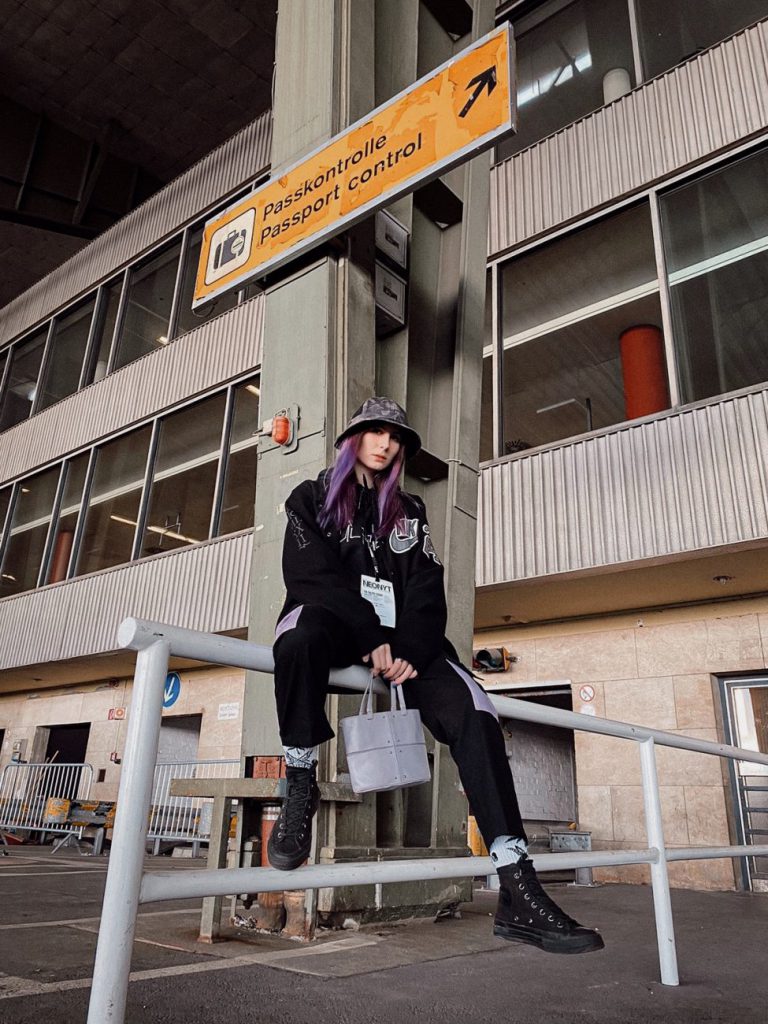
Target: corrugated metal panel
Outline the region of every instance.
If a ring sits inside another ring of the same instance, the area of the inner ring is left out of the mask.
[[[118,624],[128,616],[155,620],[192,629],[219,632],[246,627],[248,620],[248,600],[253,531],[246,532],[209,542],[0,601],[0,670],[115,651]]]
[[[680,171],[768,127],[768,22],[764,21],[685,63],[551,137],[496,166],[491,172],[489,251],[492,256],[574,218]]]
[[[149,354],[0,435],[0,481],[7,480],[68,453],[257,366],[260,362],[264,322],[264,295],[259,296],[209,321],[163,348]]]
[[[0,344],[10,340],[134,259],[153,244],[171,234],[220,199],[264,173],[270,160],[272,120],[269,111],[256,119],[90,243],[86,247],[0,311]]]
[[[614,564],[636,562],[722,546],[768,539],[768,389],[763,388],[557,447],[487,467],[481,472],[476,582],[483,586]]]

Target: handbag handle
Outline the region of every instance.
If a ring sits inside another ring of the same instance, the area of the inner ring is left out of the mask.
[[[372,717],[374,713],[373,708],[373,683],[374,677],[371,672],[369,680],[363,695],[358,715],[363,716]],[[408,710],[405,701],[402,685],[397,685],[390,684],[391,712],[400,711],[404,713]]]

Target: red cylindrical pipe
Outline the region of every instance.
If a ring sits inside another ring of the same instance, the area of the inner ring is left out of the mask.
[[[48,583],[56,583],[65,579],[73,542],[74,534],[73,530],[62,529],[57,536],[52,559],[50,573]]]
[[[626,412],[627,419],[645,416],[669,407],[669,402],[664,345],[662,331],[654,325],[638,325],[627,329],[620,335],[620,345]]]

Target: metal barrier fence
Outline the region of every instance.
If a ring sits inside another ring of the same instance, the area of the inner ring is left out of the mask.
[[[93,770],[91,764],[54,763],[14,763],[4,766],[0,780],[0,829],[36,831],[61,835],[71,834],[78,838],[82,837],[83,827],[70,825],[53,815],[53,805],[48,801],[63,800],[83,800],[88,798],[93,776]]]
[[[118,631],[119,646],[138,651],[133,695],[94,970],[88,1024],[123,1024],[138,904],[165,900],[326,887],[488,875],[494,870],[490,857],[453,858],[312,865],[288,873],[269,868],[247,868],[143,874],[144,834],[152,792],[152,774],[157,754],[165,681],[170,656],[270,673],[274,670],[271,648],[221,636],[205,634],[157,623],[126,619]],[[490,697],[495,708],[504,717],[629,739],[639,744],[648,846],[644,849],[535,855],[535,867],[541,872],[576,868],[645,863],[650,866],[662,984],[679,984],[667,867],[667,861],[768,856],[768,845],[665,849],[655,754],[657,744],[768,765],[768,755],[731,746],[624,723],[590,717],[504,697]],[[333,686],[363,691],[370,673],[355,667],[331,673]]]
[[[158,853],[162,841],[185,841],[193,843],[193,852],[196,856],[199,844],[210,839],[212,799],[170,796],[170,783],[174,779],[213,778],[226,778],[239,769],[240,759],[223,759],[170,762],[158,763],[155,768],[151,804],[151,813],[147,838],[154,841],[154,854]]]

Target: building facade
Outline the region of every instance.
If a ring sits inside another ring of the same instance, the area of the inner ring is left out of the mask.
[[[475,646],[505,646],[516,659],[508,672],[487,678],[496,688],[593,714],[765,749],[768,695],[768,469],[768,357],[760,314],[767,308],[768,24],[758,0],[691,5],[679,0],[552,0],[497,5],[497,21],[511,20],[517,41],[519,133],[498,148],[491,173],[478,503]],[[260,425],[261,352],[269,331],[270,281],[224,297],[197,317],[190,305],[204,219],[267,178],[275,159],[267,112],[0,312],[0,636],[0,765],[56,757],[94,764],[93,797],[115,798],[125,721],[114,712],[129,707],[131,660],[116,649],[116,626],[126,614],[232,635],[248,634],[250,590],[259,576],[259,529],[254,509]],[[512,729],[512,758],[520,763],[528,819],[538,823],[577,821],[598,848],[643,842],[638,753],[620,742],[578,733],[571,744]],[[751,775],[725,769],[711,757],[661,750],[660,777],[669,845],[716,845],[766,825],[749,807]],[[181,695],[163,714],[170,760],[239,757],[246,698],[243,674],[178,663]],[[735,879],[730,861],[670,865],[674,884],[719,888],[764,883],[756,863]],[[432,4],[423,4],[433,54],[421,48],[419,74],[440,62],[464,35],[433,23]],[[431,438],[429,407],[416,398],[416,424]],[[643,870],[624,868],[602,877],[639,880]]]

